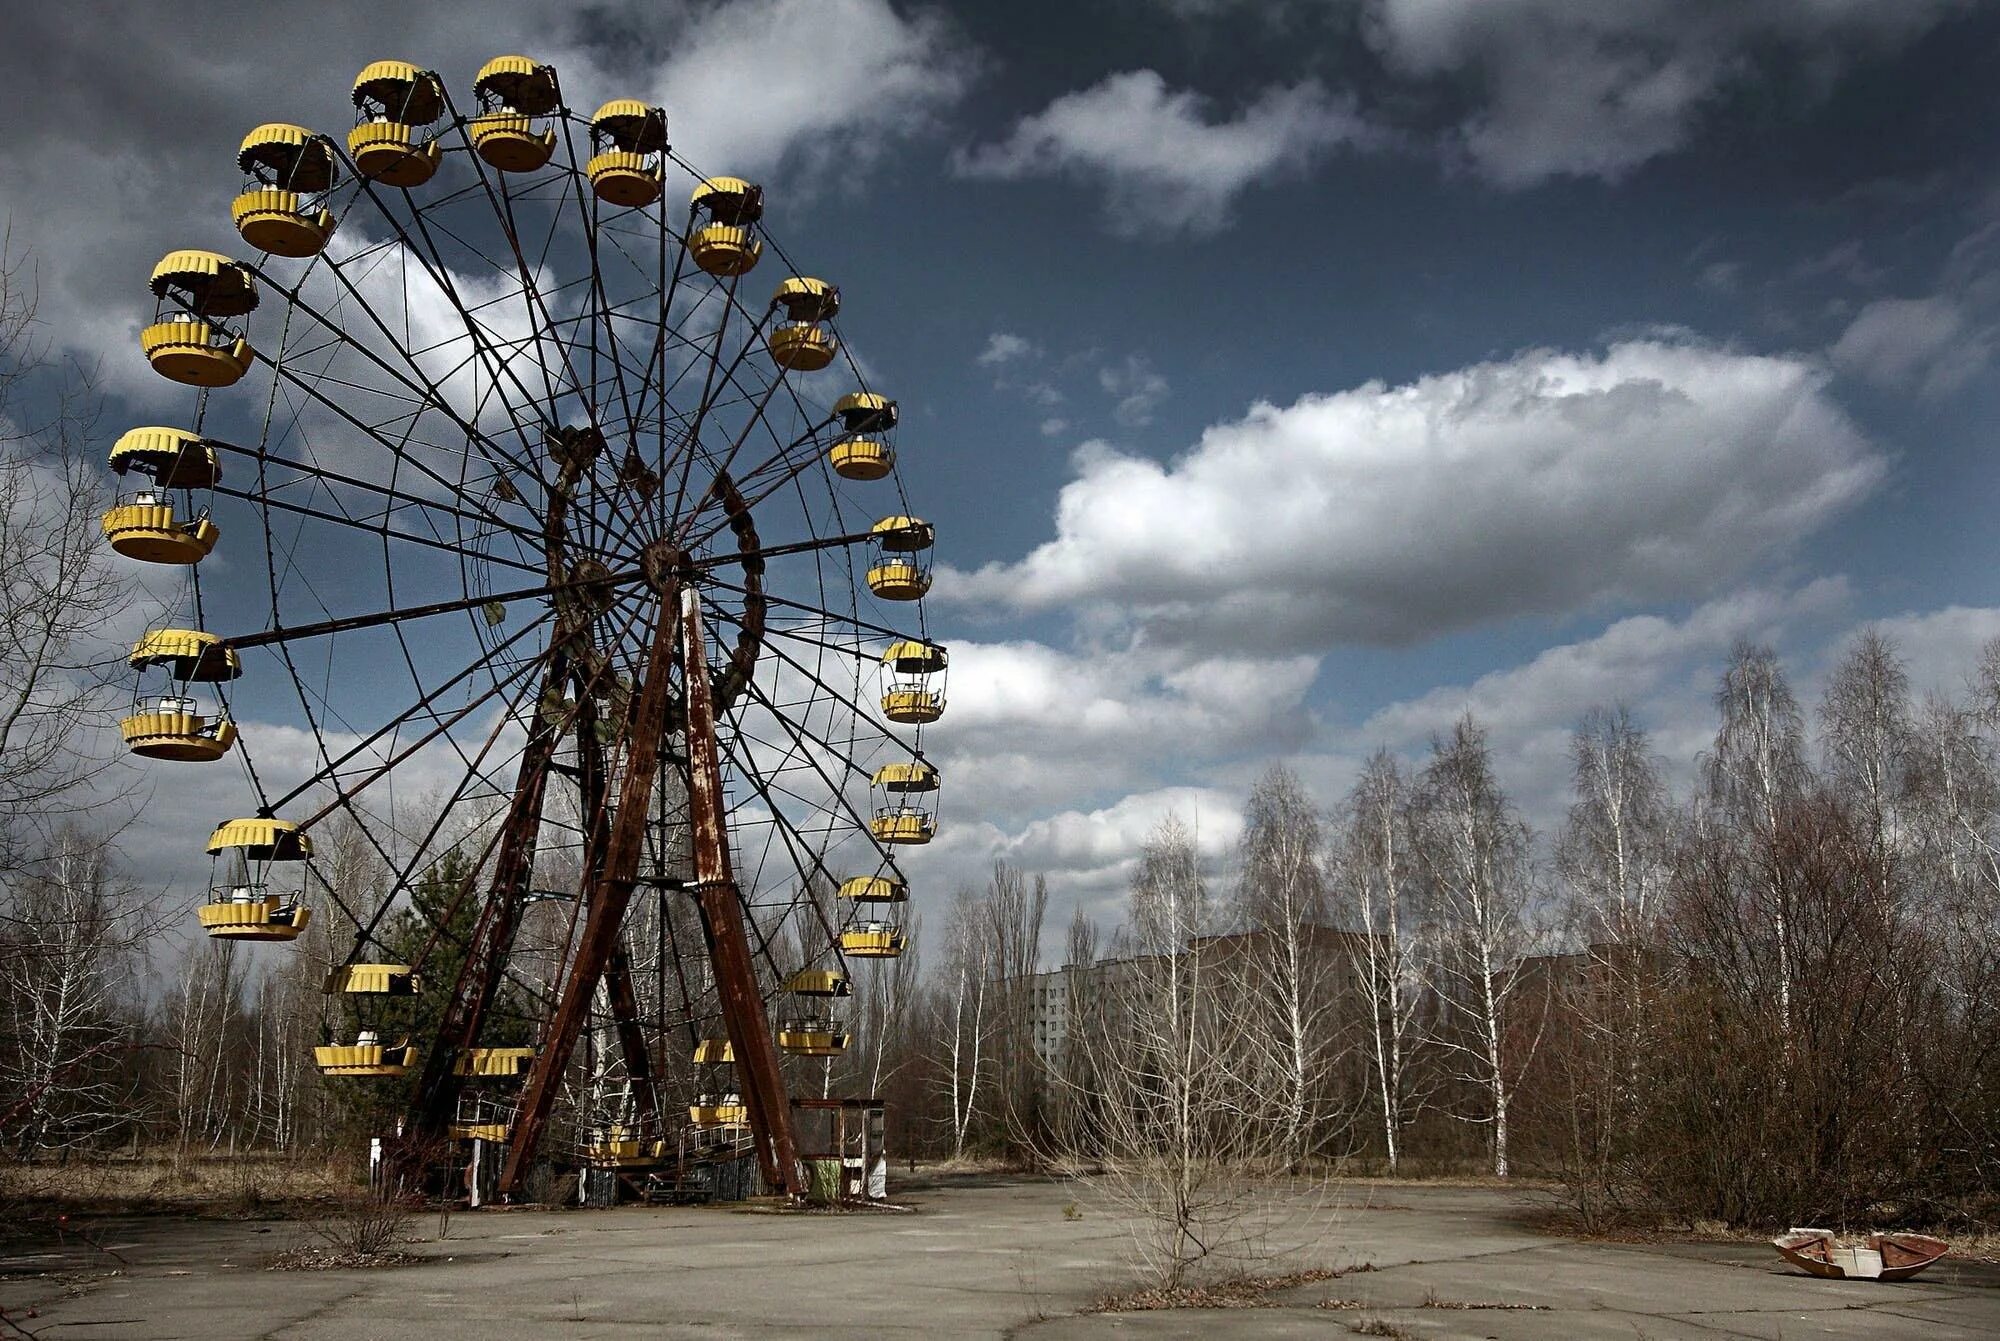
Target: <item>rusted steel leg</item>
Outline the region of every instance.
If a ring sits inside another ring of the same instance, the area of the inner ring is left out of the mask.
[[[548,772],[560,735],[549,718],[549,691],[539,696],[518,771],[516,786],[497,846],[489,891],[429,1053],[423,1059],[419,1083],[413,1094],[405,1138],[410,1149],[423,1150],[440,1140],[453,1117],[464,1080],[454,1072],[459,1055],[477,1043],[483,1021],[495,998],[518,926],[540,829]],[[558,694],[569,673],[567,657],[558,652],[553,658],[544,685]]]
[[[714,711],[702,637],[698,592],[691,588],[683,593],[681,625],[685,666],[693,852],[699,899],[725,1027],[732,1047],[762,1174],[767,1186],[796,1200],[806,1191],[796,1151],[789,1100],[755,972],[729,852]]]
[[[508,1154],[497,1186],[503,1195],[515,1194],[533,1161],[600,978],[616,946],[641,860],[662,735],[668,718],[677,624],[674,614],[678,585],[664,581],[645,677],[633,709],[619,803],[600,871],[590,890],[584,929],[545,1038],[524,1090]]]

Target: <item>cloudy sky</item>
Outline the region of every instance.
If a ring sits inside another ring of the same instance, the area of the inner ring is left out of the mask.
[[[263,119],[344,128],[352,72],[382,55],[415,59],[464,84],[487,55],[517,49],[558,63],[574,104],[630,93],[663,103],[689,161],[762,179],[786,250],[844,288],[843,334],[904,409],[903,479],[941,535],[932,627],[954,647],[950,714],[931,751],[946,775],[944,836],[908,864],[921,886],[941,892],[1002,856],[1049,875],[1061,897],[1109,907],[1138,838],[1171,807],[1220,855],[1235,840],[1241,794],[1267,761],[1287,758],[1332,803],[1376,744],[1412,753],[1468,706],[1493,727],[1502,778],[1539,823],[1560,816],[1566,730],[1593,703],[1629,703],[1680,767],[1705,743],[1713,678],[1735,638],[1775,641],[1807,687],[1856,627],[1884,623],[1925,687],[1953,688],[2000,622],[1991,519],[2000,508],[1993,345],[2000,306],[1999,5],[1981,0],[1116,0],[915,6],[869,0],[564,5],[538,2],[464,8],[406,5],[39,5],[10,15],[0,64],[0,201],[37,262],[50,334],[104,365],[114,420],[138,420],[157,396],[130,343],[146,269],[167,243],[227,247],[235,140]],[[187,803],[231,810],[224,780]]]

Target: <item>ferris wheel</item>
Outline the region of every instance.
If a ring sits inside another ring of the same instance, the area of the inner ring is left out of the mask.
[[[626,98],[577,115],[549,64],[505,55],[480,68],[462,109],[439,74],[403,60],[371,63],[351,87],[357,123],[343,139],[282,122],[255,127],[237,151],[246,182],[231,211],[241,251],[171,250],[149,277],[158,312],[139,340],[154,371],[194,391],[185,426],[138,426],[117,439],[109,463],[125,483],[102,528],[118,554],[186,572],[180,597],[129,654],[138,688],[121,733],[136,756],[241,767],[247,802],[207,840],[217,874],[197,916],[211,938],[292,942],[313,923],[336,932],[328,989],[348,1030],[315,1050],[327,1075],[407,1078],[409,1141],[486,1141],[504,1147],[503,1192],[550,1154],[593,1165],[646,1166],[700,1140],[753,1145],[769,1187],[800,1191],[785,1072],[846,1048],[850,961],[902,955],[908,887],[896,854],[934,836],[939,773],[923,756],[922,731],[943,713],[947,654],[923,621],[934,529],[909,507],[896,476],[897,402],[869,387],[836,330],[841,290],[793,269],[766,226],[760,185],[691,171],[670,147],[666,112]],[[337,822],[391,874],[378,888],[346,887],[314,857],[314,832]],[[394,955],[387,929],[416,911],[429,928],[415,954]],[[424,1037],[395,1032],[419,993],[441,1003]],[[413,906],[411,891],[443,870],[447,887]],[[238,722],[296,722],[245,736]]]

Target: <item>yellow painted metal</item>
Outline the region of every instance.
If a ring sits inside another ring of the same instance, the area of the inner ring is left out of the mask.
[[[427,125],[441,117],[444,106],[444,93],[441,82],[435,74],[407,61],[381,60],[370,63],[360,72],[353,85],[352,100],[357,109],[366,109],[371,102],[385,111],[389,119],[411,125]]]
[[[217,526],[205,516],[186,524],[176,521],[174,504],[168,499],[159,502],[120,504],[108,510],[101,519],[101,530],[113,550],[126,557],[155,564],[184,565],[197,563],[211,553],[220,535]]]
[[[220,461],[215,447],[195,433],[170,427],[147,426],[129,429],[118,438],[109,455],[109,464],[113,471],[122,475],[135,468],[151,476],[159,487],[200,489],[213,486],[221,477]]]
[[[809,324],[783,324],[773,330],[768,341],[770,353],[779,366],[792,371],[810,372],[824,369],[832,362],[838,346],[834,337],[820,326]]]
[[[898,419],[898,407],[896,402],[880,394],[865,391],[850,393],[836,401],[834,409],[848,432],[881,432],[894,428]]]
[[[217,635],[195,630],[169,628],[149,631],[137,640],[128,656],[128,664],[137,671],[164,666],[177,681],[220,683],[239,677],[242,669],[238,653],[224,645]]]
[[[845,997],[851,995],[851,987],[847,976],[837,970],[809,969],[794,973],[784,982],[784,991],[797,995],[816,997]]]
[[[406,1042],[392,1045],[367,1044],[320,1046],[314,1048],[315,1062],[322,1073],[331,1076],[402,1076],[415,1061],[419,1050]]]
[[[876,924],[871,926],[852,928],[841,932],[841,946],[844,954],[856,958],[895,958],[903,954],[907,946],[907,937],[900,927]]]
[[[754,236],[750,226],[716,222],[695,229],[688,237],[688,249],[698,268],[709,274],[721,277],[739,276],[754,268],[762,255],[762,242]]]
[[[887,791],[901,793],[917,793],[937,790],[940,785],[940,777],[937,770],[927,762],[918,760],[906,762],[893,762],[877,767],[872,776],[872,784]]]
[[[896,515],[881,519],[871,527],[871,533],[883,550],[898,553],[915,553],[932,548],[935,538],[935,527],[922,519],[906,515]]]
[[[845,1052],[850,1041],[847,1031],[831,1028],[811,1028],[787,1026],[779,1030],[778,1042],[781,1049],[790,1055],[815,1056],[836,1056]]]
[[[719,1039],[704,1039],[697,1042],[692,1055],[693,1062],[698,1065],[716,1065],[734,1062],[733,1046],[727,1038]]]
[[[844,478],[861,481],[881,480],[892,472],[896,455],[885,443],[874,439],[855,439],[836,443],[829,451],[829,462],[835,473]]]
[[[461,1076],[493,1078],[518,1078],[526,1075],[532,1067],[537,1051],[531,1047],[475,1047],[459,1054],[454,1064],[454,1073]]]
[[[253,861],[290,861],[305,860],[313,854],[310,836],[301,832],[295,822],[271,817],[228,819],[214,830],[207,844],[207,852],[213,854],[232,849],[241,849],[246,859]]]
[[[325,994],[405,996],[417,995],[421,990],[421,977],[407,964],[377,963],[354,963],[335,967],[329,972],[322,989]]]
[[[423,185],[435,174],[442,157],[442,147],[433,140],[420,140],[417,130],[411,124],[389,121],[365,123],[354,128],[348,135],[348,150],[358,172],[369,179],[405,189]]]
[[[237,732],[234,723],[225,718],[213,723],[197,713],[155,711],[138,713],[121,719],[121,735],[128,749],[138,756],[184,762],[211,762],[221,758],[234,744]]]
[[[638,1131],[622,1126],[613,1126],[591,1136],[584,1144],[582,1153],[585,1162],[595,1165],[614,1167],[655,1163],[665,1158],[666,1146],[664,1138],[643,1139]]]
[[[883,843],[897,845],[921,845],[930,842],[935,833],[935,820],[930,813],[918,810],[900,808],[893,810],[879,811],[871,819],[870,828],[875,838]]]
[[[627,208],[637,208],[651,204],[661,196],[664,185],[662,171],[656,156],[625,150],[611,150],[596,155],[589,160],[586,170],[595,195],[606,203]]]
[[[475,151],[489,165],[503,172],[521,173],[538,170],[550,161],[556,141],[554,129],[536,132],[530,115],[514,112],[500,112],[479,116],[472,121],[469,128]]]
[[[692,1104],[688,1110],[690,1123],[695,1126],[708,1128],[746,1125],[748,1121],[747,1106],[739,1101],[734,1103]]]
[[[773,297],[774,304],[783,307],[790,321],[811,323],[829,320],[839,311],[840,295],[838,288],[823,280],[809,277],[793,276],[781,282]]]
[[[258,294],[253,278],[246,267],[224,255],[204,250],[184,249],[170,252],[153,268],[148,284],[156,297],[166,297],[170,291],[178,290],[192,297],[197,315],[213,318],[245,315],[257,306]]]
[[[503,1144],[511,1138],[511,1123],[504,1122],[464,1123],[455,1122],[448,1125],[448,1134],[452,1139],[465,1140],[479,1139]]]
[[[217,939],[280,942],[295,940],[310,924],[311,909],[301,905],[284,903],[275,895],[262,900],[247,902],[226,901],[204,904],[197,909],[200,924],[209,937]]]
[[[930,590],[931,578],[929,571],[908,560],[891,559],[870,568],[867,574],[867,583],[873,593],[886,600],[907,601],[920,599]]]
[[[218,388],[232,385],[248,371],[254,356],[248,342],[240,338],[232,340],[226,333],[202,320],[182,317],[149,325],[141,333],[141,347],[154,370],[170,380],[206,388]]]
[[[474,93],[494,98],[510,109],[532,115],[544,115],[554,111],[560,103],[554,67],[520,55],[502,55],[489,60],[475,76]]]
[[[717,176],[705,180],[697,186],[692,196],[692,204],[698,210],[706,211],[710,218],[716,222],[734,225],[746,225],[755,222],[762,214],[762,189],[741,178],[730,176]]]
[[[885,717],[892,723],[906,725],[925,725],[939,720],[943,714],[944,704],[943,696],[927,689],[898,689],[887,690],[881,697],[881,705]]]
[[[947,668],[948,658],[946,649],[941,645],[904,639],[890,644],[881,655],[882,663],[893,671],[901,674],[920,675],[942,672]]]
[[[668,147],[667,119],[664,110],[635,99],[614,99],[602,105],[592,116],[591,128],[606,141],[620,150],[645,155],[660,153]]]
[[[878,876],[854,877],[843,881],[838,890],[838,898],[859,902],[876,902],[899,903],[907,901],[909,893],[907,883],[898,877]]]
[[[238,163],[241,170],[271,184],[306,194],[316,194],[330,189],[338,175],[337,158],[327,138],[304,127],[288,123],[267,123],[252,130],[243,140],[239,150]]]
[[[232,203],[232,218],[243,241],[260,251],[289,258],[310,257],[322,250],[335,229],[333,214],[323,209],[304,208],[299,192],[263,185],[240,193]]]

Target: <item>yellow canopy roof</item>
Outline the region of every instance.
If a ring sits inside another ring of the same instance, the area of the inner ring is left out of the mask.
[[[180,629],[163,629],[147,632],[136,642],[127,662],[136,669],[170,664],[178,678],[194,681],[216,682],[236,679],[241,673],[241,664],[234,649],[225,647],[218,636],[200,631]]]
[[[899,877],[878,875],[851,878],[842,882],[838,891],[838,897],[856,901],[901,902],[908,898],[908,885]]]
[[[782,281],[774,296],[774,302],[785,307],[791,319],[797,321],[818,321],[830,319],[838,312],[840,299],[838,288],[823,280],[809,277],[794,276]]]
[[[912,552],[930,548],[934,542],[934,529],[931,524],[919,518],[906,515],[895,515],[881,519],[871,527],[871,534],[876,535],[885,549],[900,552]]]
[[[810,969],[796,972],[784,983],[784,990],[793,994],[819,996],[847,996],[850,991],[848,979],[845,975],[835,970]]]
[[[665,111],[636,99],[614,99],[602,105],[593,116],[591,122],[593,128],[612,139],[620,148],[629,152],[644,153],[659,152],[667,147],[667,121]]]
[[[175,488],[205,488],[215,483],[222,474],[216,449],[197,434],[186,430],[159,426],[144,426],[128,430],[119,437],[109,455],[109,463],[114,472],[122,475],[137,465],[151,470],[160,486]]]
[[[312,855],[311,839],[294,822],[272,817],[255,817],[226,820],[213,833],[205,850],[212,855],[227,849],[242,848],[251,860],[302,860]]]
[[[882,653],[881,661],[895,670],[913,674],[933,673],[945,669],[948,662],[946,648],[937,645],[907,640],[890,644]]]
[[[391,116],[406,124],[423,125],[436,120],[443,111],[443,89],[436,75],[410,62],[398,60],[380,60],[367,65],[354,80],[352,99],[358,109],[370,98],[381,104]]]
[[[310,193],[329,189],[337,174],[337,159],[328,140],[307,128],[291,123],[265,123],[252,130],[240,144],[238,159],[239,168],[247,173],[258,163],[270,168],[281,178],[278,184],[293,190]]]
[[[940,781],[938,771],[925,761],[887,763],[877,768],[871,778],[874,785],[897,791],[926,791],[938,789]]]
[[[207,316],[232,316],[247,313],[256,307],[259,296],[248,267],[221,254],[203,250],[183,249],[170,252],[154,267],[149,281],[152,293],[164,297],[170,288],[179,287],[193,294]]]
[[[522,55],[503,55],[489,60],[479,71],[474,82],[475,92],[490,94],[518,112],[533,115],[541,115],[553,111],[559,103],[554,68]]]
[[[380,994],[409,995],[421,990],[421,981],[409,964],[373,963],[356,963],[336,967],[328,975],[322,991],[328,994]]]

